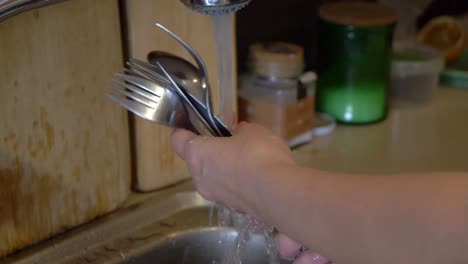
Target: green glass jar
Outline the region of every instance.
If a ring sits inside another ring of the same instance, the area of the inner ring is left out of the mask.
[[[388,109],[388,89],[390,85],[391,55],[395,16],[393,10],[376,3],[335,3],[323,5],[320,9],[319,42],[317,96],[317,110],[332,115],[340,122],[354,124],[363,124],[376,122],[382,120],[386,117]]]

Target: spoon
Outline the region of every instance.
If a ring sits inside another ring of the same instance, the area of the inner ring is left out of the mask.
[[[205,95],[205,105],[207,110],[206,112],[208,116],[208,120],[213,127],[216,131],[218,136],[230,136],[230,131],[228,135],[223,135],[215,124],[214,117],[212,110],[211,89],[208,76],[208,71],[205,63],[198,53],[186,42],[181,38],[173,32],[161,24],[157,22],[154,25],[168,34],[186,49],[187,52],[191,55],[199,69],[201,78],[206,81],[205,86],[206,84]]]
[[[200,112],[207,121],[210,117],[205,102],[205,89],[207,89],[204,79],[200,74],[200,72],[198,68],[188,61],[174,54],[163,51],[153,51],[148,54],[147,58],[150,64],[157,65],[158,62],[162,64],[166,70],[172,74],[175,81],[182,89],[184,89],[194,105]],[[231,136],[231,133],[227,127],[218,117],[214,116],[214,124],[213,125],[217,127],[223,136]]]
[[[172,73],[177,79],[190,93],[194,97],[201,102],[204,102],[204,97],[206,86],[204,81],[201,77],[199,73],[199,69],[191,63],[183,58],[171,53],[163,51],[152,51],[148,54],[147,58],[150,64],[155,65],[158,61],[164,65],[165,69]]]

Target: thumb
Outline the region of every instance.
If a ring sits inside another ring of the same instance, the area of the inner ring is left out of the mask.
[[[171,136],[171,140],[172,146],[177,155],[183,159],[186,160],[187,156],[186,146],[192,141],[199,136],[187,130],[183,129],[175,129],[172,134]]]

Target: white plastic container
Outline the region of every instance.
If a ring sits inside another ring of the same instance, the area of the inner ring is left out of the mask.
[[[392,98],[393,103],[406,105],[409,104],[424,104],[430,102],[433,98],[438,86],[439,75],[444,66],[444,59],[442,53],[433,48],[416,44],[405,44],[399,43],[394,45],[394,52],[392,62],[391,89],[390,93]]]

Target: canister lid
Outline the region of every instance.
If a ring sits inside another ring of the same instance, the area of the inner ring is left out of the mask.
[[[339,2],[335,3],[331,3],[322,5],[319,11],[319,15],[322,19],[333,23],[356,26],[380,26],[392,24],[396,21],[396,15],[393,9],[384,5],[378,3],[364,2]]]
[[[250,46],[250,56],[252,67],[256,74],[267,77],[284,78],[296,78],[302,73],[304,65],[304,49],[300,46],[291,43],[281,42],[271,42],[269,43],[255,43]]]

